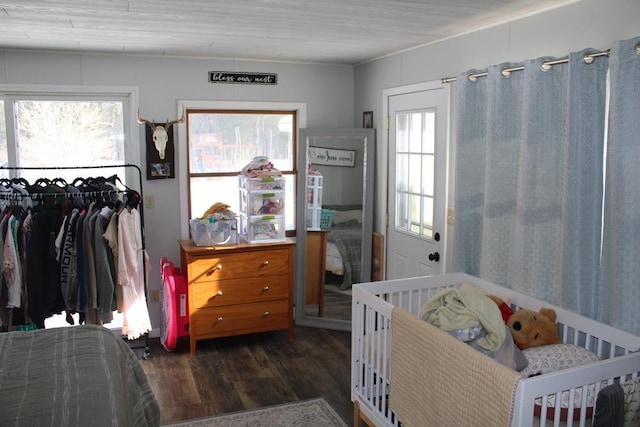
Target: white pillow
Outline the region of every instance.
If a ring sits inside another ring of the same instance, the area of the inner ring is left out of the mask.
[[[521,371],[524,377],[528,377],[538,375],[542,375],[587,364],[596,362],[600,360],[596,354],[582,347],[571,344],[554,344],[544,346],[529,348],[522,351],[528,362],[528,366]],[[583,387],[576,388],[573,401],[574,413],[572,419],[579,415],[579,408],[581,407],[582,393]],[[595,404],[595,400],[597,396],[594,383],[587,387],[587,406],[591,411]],[[552,410],[555,406],[555,394],[547,396],[547,408],[548,406],[547,418],[552,418],[553,411]],[[569,391],[564,391],[561,395],[561,407],[565,412],[569,405]],[[561,419],[566,420],[567,414],[561,412]],[[536,405],[541,405],[541,399],[536,399]],[[600,388],[606,386],[606,381],[602,381]]]
[[[600,360],[596,354],[582,347],[571,344],[554,344],[522,350],[529,363],[527,367],[521,372],[525,377],[544,374],[574,367],[594,362]]]

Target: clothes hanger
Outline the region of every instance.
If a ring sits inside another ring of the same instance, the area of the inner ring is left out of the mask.
[[[30,186],[29,182],[24,178],[20,177],[16,177],[11,179],[11,184],[22,185],[23,187],[27,187]]]
[[[34,186],[47,187],[45,186],[51,185],[51,181],[47,178],[39,178],[34,182]]]
[[[64,179],[60,177],[57,177],[50,181],[52,185],[56,185],[64,189],[68,186],[68,183]]]
[[[79,187],[83,185],[86,185],[87,183],[86,179],[81,177],[77,177],[72,181],[72,185],[76,187]]]

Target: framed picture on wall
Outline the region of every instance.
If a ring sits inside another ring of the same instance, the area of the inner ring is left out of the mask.
[[[167,128],[167,141],[162,154],[159,150],[153,138],[153,129],[149,126],[145,126],[146,152],[146,172],[148,181],[149,180],[175,178],[175,157],[174,142],[173,127]],[[165,123],[159,123],[155,125],[164,127]]]
[[[373,111],[366,111],[364,112],[363,113],[363,128],[373,128]]]

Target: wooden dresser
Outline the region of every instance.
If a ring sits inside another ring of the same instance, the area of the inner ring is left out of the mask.
[[[181,270],[186,277],[188,290],[190,353],[195,354],[197,340],[284,329],[288,329],[290,341],[294,339],[293,306],[294,241],[290,240],[282,242],[258,244],[258,243],[211,247],[196,247],[191,240],[180,240]]]

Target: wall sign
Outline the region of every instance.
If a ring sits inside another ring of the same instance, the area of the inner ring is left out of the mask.
[[[212,71],[209,71],[208,76],[208,82],[213,83],[240,84],[277,85],[277,74],[273,73],[262,73],[240,72]]]
[[[319,147],[308,147],[308,156],[310,164],[337,166],[355,167],[355,158],[356,150],[341,150]]]

